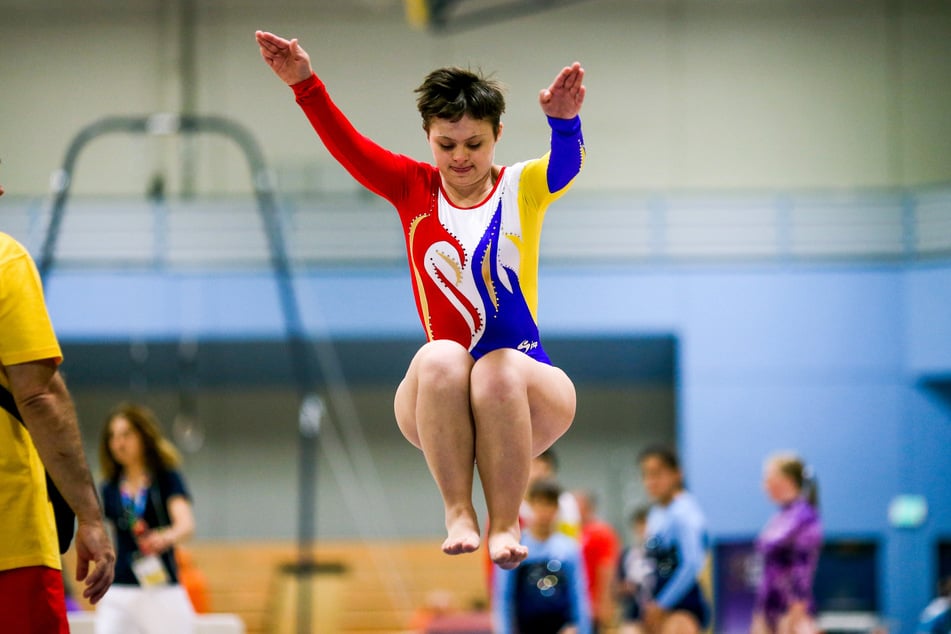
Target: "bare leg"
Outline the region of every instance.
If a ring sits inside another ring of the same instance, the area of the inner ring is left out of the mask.
[[[661,628],[661,634],[700,634],[700,627],[695,617],[691,613],[680,611],[672,613],[665,619]]]
[[[460,554],[474,551],[481,545],[477,515],[471,501],[474,473],[474,432],[470,408],[469,377],[473,362],[467,350],[458,344],[450,341],[432,341],[418,351],[397,391],[394,406],[398,424],[405,437],[423,451],[427,464],[441,493],[445,508],[445,523],[448,535],[441,549],[448,554]]]
[[[569,379],[561,370],[538,362],[518,351],[507,349],[500,349],[487,354],[474,364],[470,378],[470,397],[475,425],[476,460],[488,507],[490,528],[488,543],[490,558],[502,568],[512,569],[525,559],[528,550],[520,543],[518,511],[527,486],[531,458],[547,448],[568,429],[574,416],[575,404],[575,391]]]

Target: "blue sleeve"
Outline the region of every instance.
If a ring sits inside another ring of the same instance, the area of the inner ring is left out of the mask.
[[[702,523],[699,518],[689,515],[682,514],[676,518],[674,527],[676,543],[680,559],[679,566],[674,574],[656,598],[656,602],[666,610],[670,610],[683,599],[696,582],[699,575],[703,568],[706,556],[705,547],[705,531]]]
[[[564,189],[581,170],[585,155],[584,141],[582,135],[580,117],[576,116],[572,119],[559,119],[548,117],[548,122],[552,130],[551,147],[547,170],[548,192],[554,193]]]
[[[513,634],[515,614],[514,603],[514,583],[515,571],[504,570],[496,568],[494,579],[492,608],[493,616],[493,631],[497,634]]]
[[[572,587],[571,608],[571,621],[576,626],[577,634],[591,634],[591,615],[585,569],[581,559],[580,549],[575,551],[569,559],[572,578],[571,583]]]

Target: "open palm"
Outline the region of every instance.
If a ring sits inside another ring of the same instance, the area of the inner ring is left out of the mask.
[[[310,77],[313,71],[311,65],[309,56],[299,44],[297,38],[289,40],[268,32],[256,31],[255,35],[262,57],[280,79],[289,85],[293,85]]]
[[[584,100],[586,89],[583,84],[584,70],[579,62],[574,62],[571,66],[563,68],[549,87],[540,91],[539,102],[543,111],[547,116],[560,119],[571,119],[578,115]]]

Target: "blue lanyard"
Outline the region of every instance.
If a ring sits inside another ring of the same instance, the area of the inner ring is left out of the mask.
[[[140,488],[134,497],[130,496],[128,492],[120,486],[120,491],[123,510],[127,517],[131,516],[131,518],[138,519],[143,518],[147,499],[147,488]]]

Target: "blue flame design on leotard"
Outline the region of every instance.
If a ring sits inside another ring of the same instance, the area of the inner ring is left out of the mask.
[[[477,359],[491,351],[502,348],[509,348],[519,350],[540,361],[550,364],[551,362],[540,343],[538,328],[520,287],[517,273],[499,262],[499,241],[504,238],[501,234],[502,205],[500,201],[482,238],[473,256],[472,265],[476,285],[486,311],[484,332],[471,350],[473,358]],[[500,269],[507,276],[505,281],[500,278]]]

